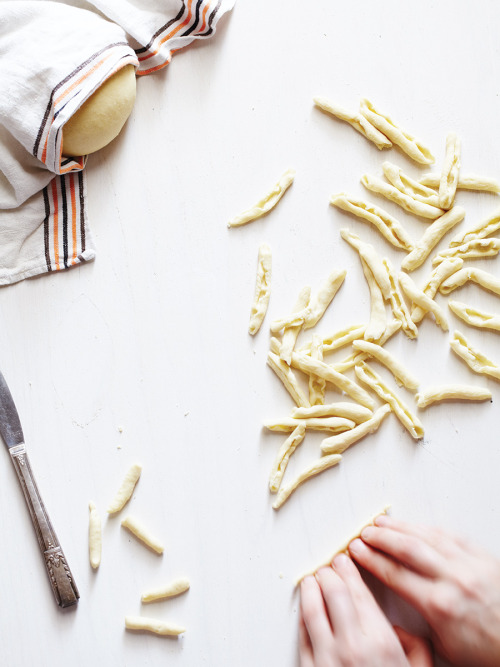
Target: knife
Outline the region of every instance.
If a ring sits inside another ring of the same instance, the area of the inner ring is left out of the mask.
[[[0,433],[8,449],[22,489],[45,563],[50,583],[58,605],[62,607],[66,607],[76,604],[79,598],[79,593],[69,567],[38,490],[26,452],[23,433],[19,416],[9,389],[2,373],[0,371]]]

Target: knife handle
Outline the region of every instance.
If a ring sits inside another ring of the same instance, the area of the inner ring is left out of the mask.
[[[30,514],[45,564],[51,585],[58,605],[62,607],[67,607],[76,604],[79,598],[79,593],[67,562],[42,500],[36,484],[24,444],[20,444],[9,449],[11,456]]]

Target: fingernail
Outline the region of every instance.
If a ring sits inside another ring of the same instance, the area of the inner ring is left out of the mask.
[[[367,526],[362,530],[361,534],[361,538],[369,540],[373,536],[377,529],[373,526]]]
[[[349,549],[350,553],[357,554],[358,554],[362,551],[365,546],[362,541],[361,539],[357,538],[356,539],[352,541],[349,545]]]
[[[384,514],[377,517],[376,517],[374,521],[375,525],[380,526],[385,526],[389,525],[391,521],[390,517]]]
[[[342,553],[336,555],[333,561],[333,565],[341,569],[345,567],[350,559],[346,553],[342,552]]]

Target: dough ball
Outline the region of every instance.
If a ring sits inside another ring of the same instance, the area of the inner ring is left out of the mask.
[[[127,65],[106,80],[87,100],[68,121],[63,128],[63,156],[78,156],[90,154],[109,144],[119,133],[131,113],[136,98],[136,84],[135,69],[133,65]]]

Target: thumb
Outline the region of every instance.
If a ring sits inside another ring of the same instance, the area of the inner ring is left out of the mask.
[[[413,667],[433,667],[433,659],[432,652],[429,641],[421,637],[413,635],[397,626],[394,626],[394,630],[398,637],[410,666]]]

